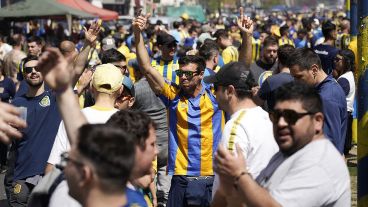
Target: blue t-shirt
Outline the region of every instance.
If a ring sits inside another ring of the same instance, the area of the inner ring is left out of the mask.
[[[148,205],[144,197],[144,194],[139,190],[135,190],[128,188],[126,188],[126,189],[127,205],[126,203],[125,207],[148,207]]]
[[[42,94],[35,97],[27,97],[24,95],[17,97],[13,100],[12,104],[18,107],[22,106],[27,108],[27,128],[22,130],[23,138],[15,142],[16,152],[16,160],[14,172],[14,181],[27,178],[32,176],[44,174],[45,167],[54,142],[54,141],[61,119],[58,109],[55,96],[51,91],[46,91]]]
[[[322,68],[325,72],[327,74],[331,74],[331,73],[334,68],[334,62],[333,62],[335,57],[338,52],[338,48],[328,45],[320,44],[314,47],[314,51],[317,53],[321,60]]]
[[[0,99],[2,102],[6,102],[8,103],[10,99],[14,97],[16,88],[14,83],[11,78],[5,77],[4,80],[0,81]]]
[[[266,79],[261,86],[261,87],[258,92],[258,96],[263,100],[267,101],[268,110],[272,110],[275,104],[275,102],[274,93],[276,89],[285,84],[293,81],[295,79],[289,74],[291,73],[286,73],[282,72],[284,73],[280,73],[271,76]]]
[[[324,117],[324,123],[323,130],[326,137],[330,139],[339,152],[342,154],[344,149],[345,138],[347,127],[347,105],[345,95],[343,90],[341,87],[332,76],[328,76],[326,79],[316,86],[316,90],[318,91],[322,101]]]

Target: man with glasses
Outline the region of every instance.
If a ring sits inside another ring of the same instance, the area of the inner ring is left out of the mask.
[[[144,46],[143,39],[141,33],[144,29],[149,16],[145,15],[141,15],[133,20],[133,28],[137,51],[137,59],[141,67],[141,70],[147,79],[153,91],[158,94],[168,110],[169,136],[168,174],[173,175],[171,185],[168,201],[167,205],[171,207],[176,206],[190,205],[199,206],[209,206],[211,195],[213,179],[213,156],[221,136],[221,130],[224,120],[222,112],[219,108],[216,100],[210,85],[204,84],[202,80],[206,65],[204,59],[198,56],[185,56],[178,61],[180,69],[175,72],[179,78],[179,85],[177,85],[165,80],[162,76],[155,68],[151,66],[148,54]],[[251,46],[251,34],[247,28],[252,27],[252,21],[248,18],[242,15],[238,23],[241,27],[243,32],[243,41],[247,46]],[[242,59],[251,58],[251,49],[245,46],[241,49]],[[250,53],[243,53],[248,50]]]
[[[28,56],[24,61],[23,73],[24,79],[28,86],[27,93],[15,98],[12,103],[14,106],[27,108],[27,127],[22,131],[23,135],[23,139],[15,141],[12,146],[9,161],[9,169],[6,175],[5,182],[8,199],[10,206],[26,206],[28,201],[28,197],[35,186],[44,174],[47,158],[49,156],[61,118],[57,107],[56,98],[53,91],[45,90],[45,86],[43,76],[38,70],[38,56]]]
[[[335,146],[341,154],[343,154],[345,138],[347,127],[347,105],[344,92],[341,87],[331,75],[327,75],[322,69],[322,65],[319,57],[313,50],[306,48],[298,48],[291,53],[288,62],[291,74],[294,78],[294,79],[303,81],[308,84],[315,87],[321,97],[323,105],[324,121],[323,130],[325,135]]]
[[[78,142],[72,147],[70,152],[62,154],[61,163],[69,188],[69,194],[83,206],[87,207],[102,206],[125,206],[127,199],[125,191],[125,187],[128,180],[134,164],[134,160],[135,148],[131,147],[134,143],[133,138],[125,133],[121,128],[104,125],[93,125],[87,124],[79,128],[78,133]],[[67,206],[62,200],[59,205]]]
[[[229,150],[235,152],[235,144],[239,144],[241,151],[236,151],[243,154],[247,161],[249,171],[253,177],[257,177],[261,171],[268,163],[271,158],[278,150],[277,145],[273,137],[272,124],[267,113],[252,100],[252,87],[256,84],[252,76],[242,63],[236,62],[224,65],[217,74],[205,77],[204,80],[207,83],[213,83],[215,87],[215,95],[220,108],[230,115],[231,119],[225,125],[221,140],[219,145],[223,146]],[[219,176],[215,174],[215,179],[212,191],[214,196],[212,206],[234,206],[232,207],[241,206],[241,200],[236,191],[229,193],[233,190],[231,185],[229,186],[220,185]]]
[[[280,149],[278,153],[274,155],[268,165],[256,179],[252,177],[248,168],[249,164],[241,153],[233,154],[220,145],[216,158],[216,170],[222,178],[230,178],[230,182],[223,185],[231,185],[241,197],[244,204],[250,206],[351,206],[350,177],[344,161],[337,150],[326,137],[323,132],[323,126],[324,118],[321,98],[316,90],[312,87],[300,82],[286,84],[277,90],[275,96],[276,101],[274,110],[270,113],[275,139]],[[238,144],[237,149],[241,150]]]

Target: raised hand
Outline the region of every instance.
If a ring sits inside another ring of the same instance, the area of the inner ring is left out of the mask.
[[[94,44],[97,39],[99,33],[101,29],[101,24],[102,20],[99,19],[99,20],[94,21],[90,26],[88,30],[87,31],[86,27],[83,27],[85,35],[85,39],[88,44]]]
[[[145,15],[141,14],[133,19],[132,23],[133,29],[133,31],[137,32],[141,32],[145,30],[147,23],[148,20],[151,15],[150,13],[149,13]]]
[[[67,87],[71,87],[71,84],[73,76],[73,69],[71,64],[68,63],[72,61],[70,59],[69,61],[63,57],[58,48],[53,48],[49,47],[51,48],[46,48],[46,50],[39,59],[38,67],[43,76],[45,81],[51,89],[57,92],[61,92],[67,89]]]
[[[244,15],[244,11],[243,7],[240,7],[239,10],[240,17],[237,17],[237,24],[240,30],[245,33],[249,34],[253,34],[254,28],[253,21],[248,16]]]
[[[17,128],[25,128],[27,124],[26,123],[26,122],[19,117],[20,115],[20,111],[16,107],[9,104],[0,102],[0,142],[2,142],[6,144],[10,142],[12,138],[20,138],[22,137],[22,133],[17,130]]]

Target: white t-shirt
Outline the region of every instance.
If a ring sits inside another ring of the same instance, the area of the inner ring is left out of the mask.
[[[340,154],[328,139],[321,139],[312,142],[288,157],[279,152],[272,158],[269,165],[264,169],[256,180],[260,185],[264,187],[281,206],[296,206],[300,207],[321,206],[331,206],[342,207],[351,206],[351,194],[349,173],[345,162]]]
[[[59,127],[49,158],[47,162],[54,165],[59,163],[60,161],[60,156],[62,153],[70,150],[70,144],[68,139],[63,121],[62,121],[59,126]],[[90,123],[91,124],[106,123],[109,118],[116,112],[119,110],[115,109],[108,110],[104,109],[99,109],[98,107],[92,106],[93,107],[89,107],[82,109],[82,112],[85,116],[89,124]]]
[[[272,122],[270,121],[268,113],[258,106],[253,108],[239,110],[231,116],[231,119],[226,124],[224,128],[220,144],[229,150],[229,141],[233,139],[233,148],[236,152],[236,142],[240,145],[243,155],[246,159],[248,171],[255,179],[259,174],[267,165],[269,161],[275,153],[277,153],[279,149],[273,135],[273,129]],[[215,176],[212,192],[214,197],[214,195],[219,186],[219,177],[216,173]]]

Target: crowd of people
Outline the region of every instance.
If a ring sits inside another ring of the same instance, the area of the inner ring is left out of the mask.
[[[222,20],[200,23],[183,15],[182,20],[173,22],[172,29],[160,21],[153,24],[149,23],[150,14],[137,13],[128,32],[122,24],[112,31],[99,20],[89,21],[76,37],[51,38],[33,30],[28,37],[21,33],[8,37],[0,36],[0,162],[2,173],[6,173],[4,183],[9,206],[88,206],[166,206],[170,207],[199,206],[351,206],[350,176],[344,158],[352,147],[352,122],[354,114],[356,46],[349,38],[349,20],[337,12],[334,16],[310,14],[299,15],[291,14],[247,17],[243,8],[239,8],[238,17],[225,25]]]

